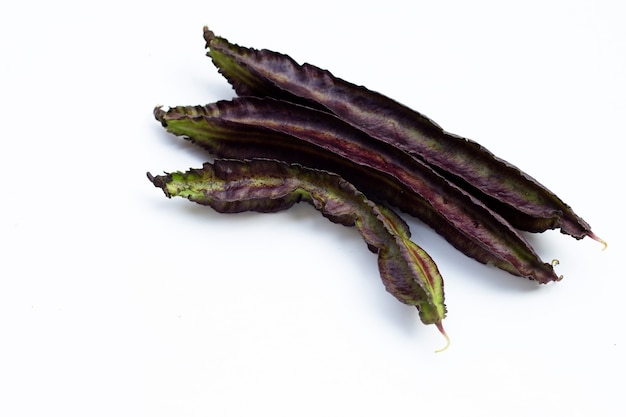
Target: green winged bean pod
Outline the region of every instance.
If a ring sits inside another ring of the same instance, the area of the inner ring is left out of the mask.
[[[216,159],[213,164],[205,163],[202,169],[192,169],[184,173],[176,172],[158,176],[147,175],[152,183],[163,190],[167,197],[181,196],[199,204],[210,206],[218,212],[231,213],[247,211],[274,212],[286,209],[301,201],[308,202],[334,223],[357,227],[370,250],[377,254],[380,275],[387,290],[401,302],[416,307],[423,324],[435,324],[445,336],[442,325],[446,312],[444,301],[443,280],[435,263],[430,256],[410,239],[410,231],[405,222],[392,211],[369,200],[351,184],[337,175],[324,171],[267,159],[241,160]]]
[[[564,233],[579,239],[587,236],[607,245],[591,231],[590,226],[556,195],[529,175],[510,163],[496,156],[476,142],[447,132],[427,117],[383,95],[333,76],[330,72],[309,64],[300,65],[287,55],[264,49],[260,50],[238,46],[215,34],[205,27],[204,36],[209,55],[221,74],[225,76],[239,95],[278,98],[329,111],[378,140],[387,142],[430,164],[444,176],[477,197],[518,229],[535,232],[558,228]]]

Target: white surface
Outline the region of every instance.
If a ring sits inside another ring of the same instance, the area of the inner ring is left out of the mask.
[[[621,1],[532,1],[505,7],[502,2],[350,2],[206,1],[190,2],[18,2],[0,16],[0,83],[3,132],[0,153],[2,183],[0,314],[0,416],[237,416],[246,415],[305,416],[336,415],[622,416],[625,367],[623,153],[626,86],[626,42]],[[577,241],[555,232],[530,237],[544,259],[559,258],[563,282],[540,287],[467,259],[413,219],[413,237],[435,257],[445,277],[449,316],[444,323],[453,343],[445,353],[432,353],[444,343],[434,327],[421,325],[414,310],[399,303],[382,288],[375,263],[356,230],[332,224],[306,205],[276,215],[220,215],[181,199],[167,200],[144,176],[197,166],[206,158],[181,140],[167,135],[151,115],[154,105],[198,104],[230,97],[233,93],[205,55],[201,29],[205,26],[241,45],[274,49],[331,70],[337,75],[386,94],[430,116],[448,130],[476,140],[533,175],[571,204],[610,245],[605,252],[592,240]]]

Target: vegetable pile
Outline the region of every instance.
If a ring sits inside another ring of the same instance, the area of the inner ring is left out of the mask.
[[[301,201],[308,202],[333,222],[358,228],[370,251],[378,255],[379,272],[386,289],[401,302],[416,306],[423,324],[435,324],[447,339],[442,323],[446,314],[442,278],[432,258],[411,240],[408,226],[391,207],[418,218],[431,227],[457,249],[481,263],[493,265],[511,274],[531,279],[543,284],[561,279],[553,269],[554,263],[543,262],[520,231],[539,232],[554,228],[577,239],[587,236],[606,245],[572,209],[552,192],[521,170],[496,156],[476,142],[447,132],[425,116],[385,96],[335,77],[329,72],[308,64],[300,65],[287,55],[235,45],[204,27],[207,55],[239,96],[206,105],[154,108],[154,115],[167,131],[190,141],[209,151],[216,159],[199,169],[147,177],[168,196],[180,196],[224,213],[248,211],[273,212],[286,209]]]

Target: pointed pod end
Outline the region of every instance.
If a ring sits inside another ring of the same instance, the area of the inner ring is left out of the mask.
[[[207,27],[209,26],[204,26],[203,31],[203,35],[206,42],[206,46],[204,47],[208,48],[209,46],[210,41],[214,39],[215,38],[215,34]]]
[[[155,187],[160,188],[162,189],[165,194],[168,198],[171,198],[171,196],[167,189],[166,185],[169,179],[169,174],[163,175],[159,175],[155,176],[150,173],[151,172],[146,172],[147,176],[150,181]]]
[[[608,243],[602,239],[600,238],[592,232],[591,231],[588,235],[590,238],[602,244],[603,244],[603,252],[608,247]]]
[[[444,347],[437,350],[434,352],[437,353],[442,352],[446,350],[450,345],[450,339],[443,327],[443,326],[440,320],[439,322],[435,323],[437,327],[441,334],[445,337],[446,341],[446,345]]]
[[[166,112],[161,105],[156,105],[153,111],[153,114],[155,118],[155,119],[163,124],[164,122],[164,117],[166,113]]]
[[[553,268],[561,263],[560,262],[558,259],[553,259],[550,264],[552,268]],[[562,280],[563,279],[563,275],[559,275],[554,281],[558,282]]]

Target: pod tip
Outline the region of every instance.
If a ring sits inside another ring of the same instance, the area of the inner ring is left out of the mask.
[[[161,188],[165,194],[168,198],[171,198],[171,195],[167,189],[167,183],[171,178],[170,174],[153,176],[150,172],[146,172],[147,176],[154,186],[158,188]]]
[[[602,244],[603,244],[603,252],[608,247],[608,243],[602,239],[600,238],[592,232],[591,231],[588,235],[590,238]]]
[[[211,41],[212,40],[215,38],[215,34],[205,25],[203,28],[203,36],[206,43],[206,47],[208,48]]]
[[[165,112],[163,109],[163,106],[159,105],[156,105],[153,110],[153,114],[156,120],[161,121]]]
[[[450,339],[443,327],[442,322],[440,321],[436,323],[436,325],[441,334],[445,337],[446,341],[446,345],[442,348],[439,349],[434,352],[438,353],[446,350],[450,345]]]

